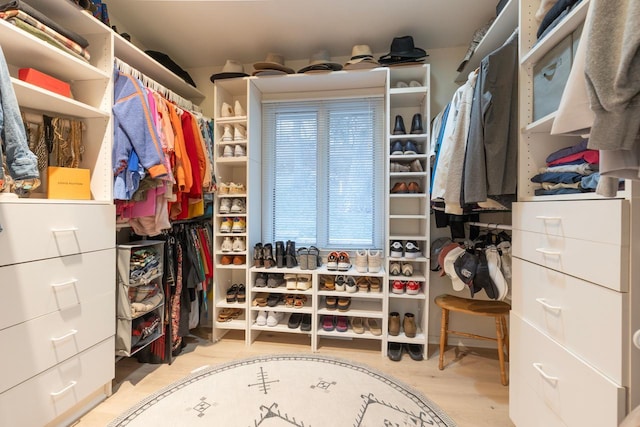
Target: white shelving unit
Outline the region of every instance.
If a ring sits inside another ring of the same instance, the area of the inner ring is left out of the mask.
[[[640,327],[640,314],[637,309],[640,253],[635,242],[639,241],[640,200],[636,183],[628,181],[615,198],[606,199],[594,193],[547,196],[536,196],[530,178],[537,173],[550,153],[578,142],[580,137],[568,135],[549,135],[557,112],[533,121],[533,66],[567,36],[577,38],[591,2],[583,0],[546,36],[538,42],[536,35],[538,27],[533,17],[539,5],[537,0],[520,0],[519,147],[518,203],[513,205],[513,296],[511,318],[510,357],[510,418],[520,427],[539,425],[539,420],[545,420],[545,425],[584,425],[617,426],[628,411],[640,404],[640,355],[632,348],[632,333]],[[609,274],[600,274],[603,257],[608,257]],[[592,316],[594,306],[601,315]],[[588,228],[594,233],[583,233]],[[589,407],[597,410],[585,411]]]

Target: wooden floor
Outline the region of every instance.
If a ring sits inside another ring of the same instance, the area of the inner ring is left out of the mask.
[[[436,345],[431,346],[428,360],[415,362],[406,353],[400,363],[381,356],[380,342],[367,340],[345,341],[324,339],[317,354],[338,357],[365,364],[373,368],[384,372],[417,389],[438,405],[461,427],[513,427],[508,415],[508,388],[500,384],[498,360],[496,350],[450,347],[445,354],[445,367],[443,371],[438,370],[438,350]],[[135,358],[122,359],[116,363],[116,377],[113,384],[113,395],[80,419],[74,427],[89,427],[104,426],[122,412],[151,393],[186,376],[193,370],[202,366],[218,364],[255,355],[310,352],[310,344],[306,336],[290,334],[263,334],[249,347],[245,346],[243,336],[230,333],[217,343],[208,341],[208,329],[193,330],[194,335],[186,338],[188,345],[170,366],[164,365],[139,364]]]

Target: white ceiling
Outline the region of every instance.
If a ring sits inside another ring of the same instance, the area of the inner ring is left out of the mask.
[[[141,0],[106,0],[111,21],[117,24],[119,32],[126,31],[146,49],[156,50],[166,53],[184,69],[223,65],[227,59],[234,59],[246,64],[264,60],[269,52],[280,53],[287,59],[308,59],[315,52],[325,48],[334,57],[349,57],[353,46],[359,44],[369,45],[373,52],[387,53],[394,37],[412,35],[416,46],[426,50],[468,45],[474,31],[494,17],[497,0],[201,0],[197,1]]]

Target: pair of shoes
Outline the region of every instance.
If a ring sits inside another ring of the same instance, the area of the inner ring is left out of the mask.
[[[344,251],[334,251],[329,254],[327,260],[327,269],[333,271],[348,271],[351,267],[350,258],[348,253]]]
[[[362,273],[370,272],[375,273],[380,271],[382,267],[381,251],[368,249],[370,250],[362,249],[364,250],[357,250],[355,260],[355,267],[357,272]]]
[[[398,262],[391,262],[389,269],[390,275],[394,276],[398,276],[401,274],[407,277],[411,277],[413,274],[413,266],[411,263],[407,262],[402,263]]]
[[[242,265],[246,263],[245,256],[237,255],[236,255],[232,257],[229,255],[223,255],[221,258],[220,264],[223,265]]]
[[[243,312],[243,310],[238,308],[233,308],[225,307],[218,313],[217,320],[219,322],[226,322],[234,320],[241,316]]]
[[[239,116],[239,117],[246,116],[246,113],[240,102],[237,99],[234,103],[234,107],[233,109],[229,103],[223,102],[221,108],[221,118],[227,118]]]
[[[233,302],[243,303],[246,302],[246,289],[245,285],[240,283],[241,284],[234,284],[227,290],[226,295],[226,300],[228,303]]]
[[[236,194],[238,195],[247,193],[244,184],[231,182],[229,183],[222,182],[217,185],[217,190],[218,194],[222,195],[229,194]]]
[[[422,123],[422,117],[420,113],[413,114],[411,125],[411,134],[424,134],[424,129]],[[395,135],[401,135],[407,133],[404,125],[403,117],[400,115],[396,115],[395,118],[394,128],[392,134]]]
[[[420,257],[422,253],[417,243],[417,241],[413,240],[406,241],[404,246],[401,241],[397,240],[391,242],[390,249],[390,258],[400,258],[405,257],[411,259],[415,259]],[[394,275],[391,271],[389,272]]]
[[[246,152],[245,148],[241,145],[240,144],[236,144],[236,145],[232,147],[231,145],[225,145],[223,151],[223,157],[227,158],[232,157],[246,157]]]
[[[392,293],[397,294],[405,294],[405,290],[408,295],[415,295],[419,294],[421,287],[421,282],[414,281],[412,280],[408,281],[394,280],[392,284],[392,290],[391,288]]]
[[[286,284],[286,289],[291,290],[300,290],[302,291],[310,289],[312,285],[312,276],[309,274],[284,274],[284,280]]]
[[[397,82],[395,87],[398,88],[402,88],[413,87],[411,88],[423,87],[423,85],[417,81],[415,80],[411,80],[409,84],[403,81],[399,81]]]
[[[392,342],[389,342],[387,354],[390,360],[395,361],[401,361],[403,353],[405,350],[414,361],[420,361],[424,359],[423,352],[423,345],[419,344],[414,344],[410,343],[404,344]]]
[[[393,162],[390,162],[390,171],[391,173],[404,172],[410,172],[412,167],[408,164],[396,162],[391,161]]]
[[[415,338],[417,331],[417,326],[415,320],[415,314],[407,312],[404,316],[402,324],[402,328],[404,332],[406,337],[411,338]],[[388,334],[392,336],[398,336],[400,332],[400,316],[398,312],[392,312],[389,314],[388,327]]]
[[[220,233],[227,233],[231,232],[236,233],[241,233],[246,231],[246,223],[244,218],[238,217],[230,218],[232,217],[224,217],[220,223],[219,230]]]
[[[222,214],[235,213],[237,214],[246,212],[246,207],[244,199],[236,198],[230,199],[232,198],[221,198],[218,212]]]
[[[392,195],[393,194],[416,193],[421,193],[421,188],[418,183],[414,181],[407,183],[401,181],[395,183],[391,190]]]
[[[305,270],[313,270],[317,269],[319,263],[318,260],[320,254],[319,249],[314,246],[310,246],[309,248],[304,247],[297,249],[297,261],[300,269]]]
[[[247,139],[246,134],[246,129],[243,125],[239,124],[234,124],[232,132],[232,125],[226,123],[223,128],[223,133],[221,137],[221,142],[240,141],[244,141]]]
[[[404,143],[398,140],[393,143],[390,151],[390,155],[415,155],[420,154],[417,144],[412,140],[408,140]]]

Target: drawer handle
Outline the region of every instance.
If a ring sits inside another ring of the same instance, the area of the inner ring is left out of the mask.
[[[542,368],[542,364],[533,362],[532,366],[538,371],[541,376],[553,385],[555,386],[557,383],[559,379],[560,378],[551,376],[544,372]]]
[[[546,308],[552,311],[560,312],[562,308],[563,307],[558,306],[554,306],[546,302],[546,300],[542,298],[538,298],[535,300]]]
[[[70,280],[65,282],[59,283],[52,283],[50,286],[54,288],[66,286],[74,284],[78,282],[78,280],[76,279],[72,279]]]
[[[545,255],[558,256],[560,256],[562,253],[559,251],[554,251],[542,248],[536,248],[535,250]]]
[[[78,383],[75,381],[71,381],[70,384],[65,387],[59,391],[57,392],[52,392],[49,394],[53,397],[59,396],[60,395],[66,392],[75,386]]]
[[[550,216],[540,215],[535,217],[538,219],[540,219],[544,221],[558,221],[562,220],[562,217],[554,216]]]
[[[79,231],[78,230],[80,229],[77,227],[70,227],[66,228],[53,228],[50,230],[54,233],[71,232]]]
[[[66,334],[59,337],[52,337],[51,340],[53,342],[57,342],[65,339],[77,334],[78,331],[74,329],[71,330],[71,331]]]

